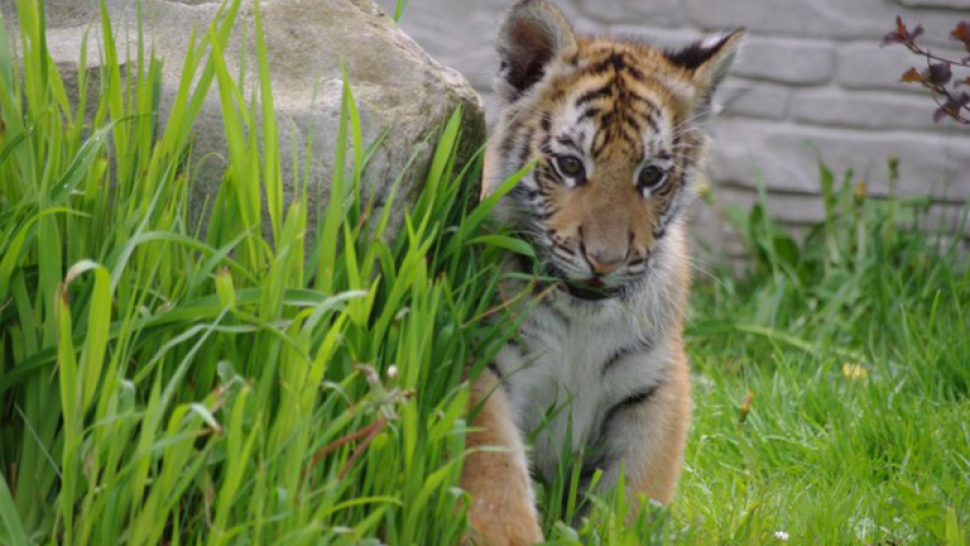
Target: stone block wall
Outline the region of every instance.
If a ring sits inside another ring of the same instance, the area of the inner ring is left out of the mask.
[[[925,42],[941,53],[957,52],[947,35],[959,20],[970,18],[970,0],[557,0],[557,4],[581,31],[634,35],[662,45],[682,45],[707,34],[741,26],[749,28],[748,38],[733,74],[721,91],[722,114],[709,126],[716,141],[709,173],[720,201],[747,206],[755,201],[759,183],[768,189],[772,214],[797,232],[822,217],[817,163],[821,160],[838,173],[851,167],[873,195],[886,195],[889,189],[886,164],[890,157],[900,158],[899,193],[931,195],[935,202],[932,222],[942,222],[955,234],[970,195],[970,129],[947,122],[933,124],[934,102],[919,87],[900,83],[901,72],[921,61],[901,47],[879,48],[880,37],[893,28],[896,15],[901,15],[911,26],[920,23],[926,28]],[[483,96],[490,121],[497,112],[491,82],[497,66],[492,47],[493,32],[512,0],[410,0],[400,25],[436,59],[464,73]],[[734,255],[741,250],[716,213],[702,207],[694,215],[703,238]],[[394,0],[380,0],[392,12]],[[967,227],[960,236],[970,237]]]

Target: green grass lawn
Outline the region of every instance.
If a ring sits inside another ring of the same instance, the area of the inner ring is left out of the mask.
[[[675,522],[719,543],[770,544],[776,531],[787,533],[792,544],[966,544],[970,507],[970,286],[965,259],[935,251],[921,235],[899,232],[890,220],[900,213],[897,203],[881,203],[854,196],[848,183],[832,208],[832,222],[818,229],[818,237],[799,248],[766,230],[753,227],[755,246],[763,250],[760,270],[745,282],[718,275],[695,290],[689,345],[696,372],[696,412],[679,502],[673,508]],[[759,211],[753,212],[750,223],[759,224]]]
[[[386,236],[388,207],[375,210],[361,176],[369,145],[361,139],[351,87],[346,86],[332,194],[319,226],[307,227],[306,166],[297,170],[299,193],[288,206],[281,198],[280,164],[293,156],[278,149],[265,48],[258,47],[259,94],[248,102],[221,55],[241,3],[233,1],[187,53],[181,91],[168,120],[157,116],[159,65],[140,50],[130,62],[134,77],[123,79],[108,18],[99,22],[107,38],[97,104],[73,106],[44,47],[43,2],[17,0],[22,41],[8,50],[9,23],[0,26],[0,442],[0,544],[451,544],[465,528],[458,478],[465,446],[466,370],[479,371],[515,328],[496,292],[504,252],[531,253],[525,244],[488,226],[488,210],[514,180],[486,202],[477,203],[479,161],[456,165],[460,113],[440,132],[436,155],[400,235]],[[970,275],[966,257],[911,228],[925,228],[925,199],[870,199],[851,175],[839,180],[821,169],[828,218],[805,242],[794,242],[768,220],[763,207],[731,213],[753,253],[750,269],[743,277],[711,264],[698,270],[687,334],[695,372],[695,414],[679,496],[669,508],[648,507],[631,518],[621,494],[583,501],[572,474],[537,486],[546,532],[552,543],[571,544],[967,544],[970,522]],[[190,221],[192,125],[210,88],[220,96],[229,149],[225,177],[203,236]],[[573,517],[584,501],[592,505],[582,520]]]

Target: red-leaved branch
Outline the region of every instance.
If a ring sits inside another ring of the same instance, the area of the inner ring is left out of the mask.
[[[933,118],[936,123],[948,117],[961,124],[970,125],[970,20],[961,21],[950,33],[951,39],[962,44],[968,55],[960,59],[952,59],[937,55],[916,41],[924,32],[923,26],[918,25],[910,31],[900,16],[896,18],[896,30],[885,35],[882,41],[882,46],[900,44],[912,52],[925,58],[926,66],[922,71],[912,67],[902,74],[901,81],[908,83],[917,83],[930,90],[938,106]],[[955,70],[959,73],[954,75]]]

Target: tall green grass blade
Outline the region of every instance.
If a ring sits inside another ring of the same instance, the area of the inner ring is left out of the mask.
[[[345,190],[344,186],[346,169],[346,156],[348,125],[353,122],[349,117],[350,108],[349,104],[351,93],[349,84],[345,78],[341,106],[341,115],[338,129],[328,203],[323,217],[322,228],[318,234],[316,244],[319,249],[318,260],[318,268],[316,272],[316,287],[327,294],[333,292],[337,247],[339,239],[338,235],[344,214],[343,198]]]
[[[258,68],[260,91],[260,100],[262,107],[263,155],[265,163],[265,190],[267,207],[273,232],[274,241],[278,241],[281,228],[283,207],[282,202],[282,184],[279,157],[279,142],[275,108],[272,94],[271,79],[259,0],[254,5],[254,10],[257,46]]]
[[[397,0],[395,6],[394,16],[393,17],[394,21],[399,23],[410,0]]]
[[[4,538],[12,546],[27,546],[29,543],[13,499],[6,481],[2,473],[0,475],[0,522],[3,526],[0,530],[0,538]]]

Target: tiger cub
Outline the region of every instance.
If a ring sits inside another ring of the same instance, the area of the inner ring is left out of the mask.
[[[664,503],[673,499],[691,411],[689,365],[683,348],[682,325],[687,304],[689,269],[683,216],[708,142],[699,125],[712,113],[712,93],[725,76],[743,37],[742,29],[677,51],[658,49],[637,40],[576,35],[557,8],[543,0],[523,0],[512,7],[499,31],[497,47],[501,62],[499,88],[506,107],[487,152],[483,189],[487,194],[529,164],[535,165],[499,203],[497,218],[530,238],[543,276],[558,280],[527,312],[516,340],[505,346],[473,386],[470,447],[499,446],[506,449],[476,451],[467,458],[460,482],[472,499],[468,512],[473,531],[467,542],[510,546],[542,541],[530,480],[530,470],[552,480],[564,450],[583,453],[583,491],[596,470],[602,470],[599,488],[615,485],[622,470],[633,501],[641,494]],[[536,434],[527,456],[522,437]]]

